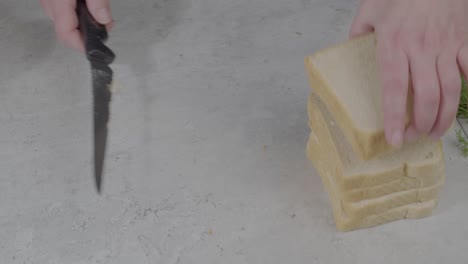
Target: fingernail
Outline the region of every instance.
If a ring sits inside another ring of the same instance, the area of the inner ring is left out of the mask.
[[[400,147],[402,144],[402,133],[398,131],[394,131],[391,137],[391,140],[390,144],[396,147]]]
[[[102,8],[98,10],[97,9],[96,15],[97,13],[97,17],[96,19],[100,22],[98,23],[107,24],[113,21],[112,20],[112,19],[110,11],[108,8]]]

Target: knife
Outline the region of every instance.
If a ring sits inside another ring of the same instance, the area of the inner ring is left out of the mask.
[[[91,67],[93,97],[94,119],[94,175],[97,192],[101,193],[102,178],[106,149],[108,129],[108,124],[110,112],[111,91],[110,89],[113,77],[113,72],[109,65],[115,60],[115,53],[107,47],[104,43],[108,38],[108,34],[104,25],[98,23],[89,12],[85,0],[77,0],[77,12],[79,20],[79,28],[83,38],[85,46],[86,55]]]

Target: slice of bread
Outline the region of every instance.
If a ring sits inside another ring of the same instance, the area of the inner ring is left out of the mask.
[[[445,177],[445,162],[441,139],[436,142],[425,139],[421,139],[413,143],[404,145],[399,151],[388,153],[367,161],[361,159],[357,156],[339,128],[325,105],[319,97],[313,94],[309,97],[308,108],[311,128],[316,137],[320,140],[321,149],[313,148],[310,151],[313,156],[321,156],[326,163],[331,165],[325,166],[332,169],[337,182],[338,190],[343,193],[357,189],[365,189],[378,186],[380,190],[376,189],[372,191],[381,194],[387,194],[391,192],[384,188],[380,188],[383,184],[397,184],[398,188],[404,189],[404,186],[398,186],[398,181],[404,184],[409,181],[414,188],[419,188],[431,186],[436,184],[440,181],[441,177]],[[363,199],[367,193],[362,191]]]
[[[332,207],[335,224],[337,230],[345,232],[363,228],[367,228],[387,223],[404,219],[415,219],[427,217],[431,215],[433,210],[438,204],[438,198],[424,202],[420,202],[412,203],[392,208],[377,214],[361,215],[352,215],[347,213],[343,206],[341,194],[338,188],[337,182],[334,181],[333,171],[326,169],[328,167],[323,165],[329,162],[317,151],[312,151],[310,158],[317,172],[320,176],[323,184],[330,199]],[[312,132],[309,142],[309,148],[314,149],[323,149],[319,142],[320,141]]]
[[[379,80],[376,53],[376,39],[374,33],[370,33],[321,50],[307,57],[305,63],[311,88],[327,105],[332,115],[355,151],[362,159],[369,160],[383,153],[390,152],[395,149],[387,143],[384,132],[381,85]],[[408,103],[406,123],[407,126],[410,120],[411,104]],[[408,94],[408,102],[412,102],[412,95]]]

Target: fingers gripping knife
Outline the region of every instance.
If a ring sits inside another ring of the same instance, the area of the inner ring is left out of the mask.
[[[102,177],[106,149],[107,133],[107,127],[109,119],[109,114],[111,95],[110,87],[112,83],[113,72],[109,66],[113,61],[115,57],[114,53],[107,47],[104,44],[108,37],[107,31],[104,25],[99,24],[92,16],[89,11],[84,0],[77,0],[77,11],[79,19],[79,25],[84,41],[87,58],[90,63],[92,72],[93,103],[94,113],[94,159],[95,181],[97,190],[100,194],[101,189]]]

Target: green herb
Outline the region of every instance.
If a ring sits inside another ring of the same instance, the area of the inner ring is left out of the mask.
[[[458,143],[458,147],[459,147],[461,151],[464,156],[464,157],[468,157],[468,140],[463,133],[461,129],[457,129],[456,132]]]
[[[465,79],[466,78],[462,78],[462,83],[461,96],[458,109],[457,116],[460,119],[468,119],[468,92],[467,83]],[[468,139],[464,133],[464,130],[460,129],[457,129],[456,133],[458,142],[458,146],[465,157],[468,157]]]
[[[468,91],[466,79],[462,78],[462,83],[461,96],[459,104],[458,112],[457,113],[457,117],[460,118],[464,119],[468,119]]]

